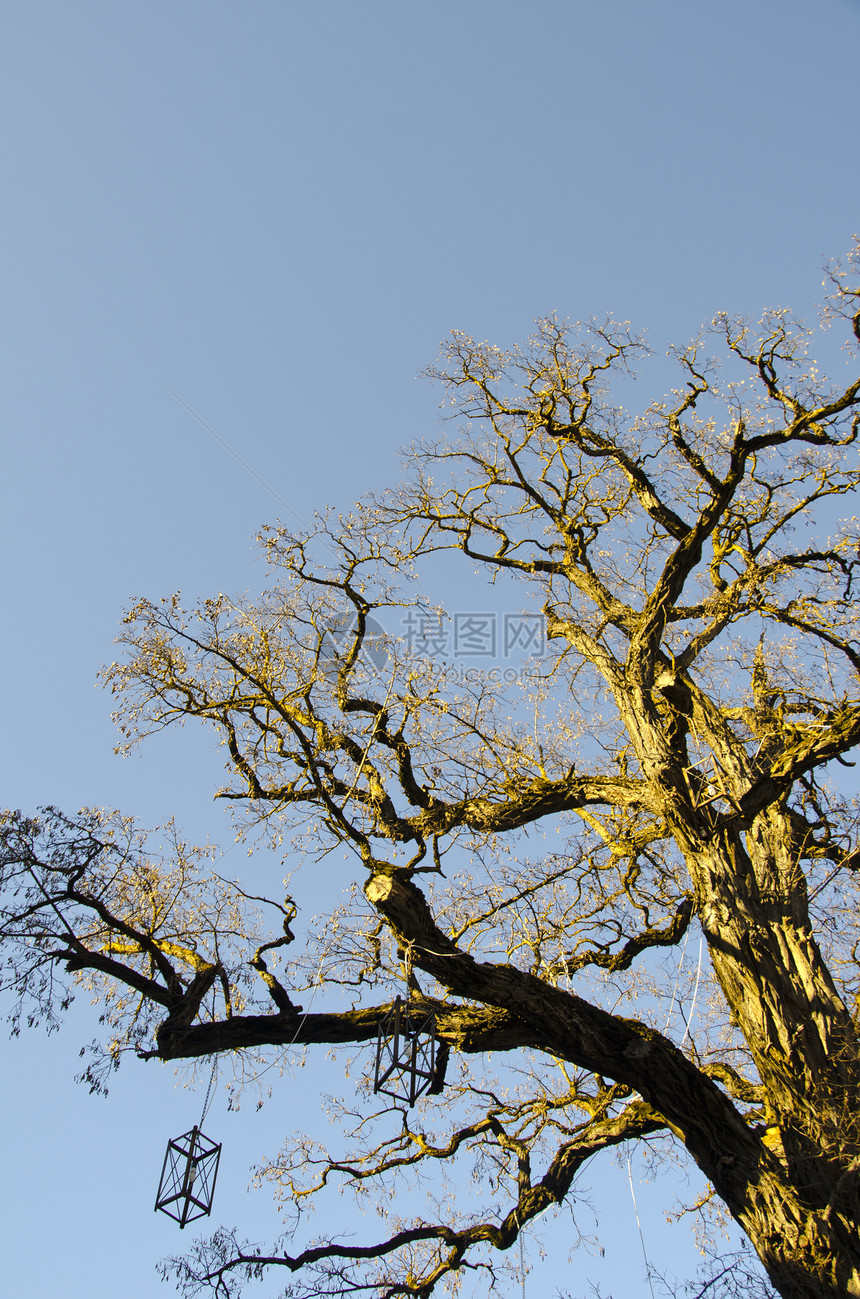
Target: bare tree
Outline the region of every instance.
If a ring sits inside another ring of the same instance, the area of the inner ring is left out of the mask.
[[[474,1270],[487,1277],[527,1223],[565,1200],[586,1159],[647,1135],[683,1146],[758,1253],[770,1283],[784,1299],[860,1296],[860,1057],[858,1053],[858,805],[827,783],[826,772],[860,741],[860,638],[856,605],[859,382],[831,384],[807,357],[810,332],[780,310],[755,327],[721,315],[708,336],[676,354],[682,386],[634,419],[609,394],[645,349],[623,326],[572,329],[550,318],[525,347],[505,352],[454,334],[436,373],[461,429],[452,439],[414,448],[408,484],[302,536],[277,527],[262,534],[276,579],[259,603],[211,599],[186,613],[177,598],[136,603],[123,623],[124,660],[106,670],[128,741],[192,717],[216,728],[226,748],[230,799],[247,827],[298,835],[310,860],[347,847],[359,863],[358,887],[294,956],[292,900],[252,898],[173,836],[157,851],[121,816],[6,815],[2,828],[3,938],[19,1017],[49,1019],[81,980],[102,995],[111,1038],[87,1071],[95,1087],[126,1049],[166,1061],[374,1039],[396,992],[435,1020],[440,1049],[430,1098],[392,1130],[365,1103],[340,1154],[289,1140],[267,1172],[298,1208],[333,1181],[363,1192],[464,1160],[483,1177],[488,1199],[393,1223],[384,1241],[261,1250],[220,1231],[175,1266],[184,1291],[230,1293],[269,1268],[287,1270],[290,1294],[428,1295]],[[455,677],[392,634],[393,612],[425,608],[403,592],[444,551],[458,552],[495,582],[506,605],[541,613],[550,648],[515,685]],[[829,322],[847,322],[849,358],[860,343],[860,248],[830,275]],[[694,1020],[677,958],[692,933],[703,942]],[[505,1089],[487,1083],[479,1057],[494,1053],[508,1070]],[[329,990],[333,1009],[296,1003],[316,984]],[[542,824],[563,831],[553,852],[535,832]],[[669,1029],[686,1003],[684,1035]]]

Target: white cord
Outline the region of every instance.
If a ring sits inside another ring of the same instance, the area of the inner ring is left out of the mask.
[[[685,939],[676,974],[675,982],[673,988],[666,1020],[663,1032],[665,1033],[668,1028],[672,1015],[682,968],[685,957],[686,949],[689,937],[689,926],[685,935]]]
[[[640,1240],[649,1288],[652,1298],[654,1299],[654,1295],[653,1286],[651,1280],[651,1269],[645,1245],[644,1237],[638,1212],[638,1208],[633,1185],[631,1160],[629,1155],[627,1160],[628,1168],[628,1178]]]
[[[312,995],[307,1009],[303,1013],[292,1039],[283,1048],[287,1050],[295,1043],[296,1039],[312,1009],[317,992],[322,985],[322,965],[324,957],[322,957],[319,965],[315,982],[312,986]],[[255,1083],[280,1061],[275,1060],[254,1076]]]
[[[685,1032],[679,1049],[682,1048],[689,1034],[694,1015],[701,973],[703,949],[703,933],[700,938],[698,961],[697,971],[693,997],[691,1004],[689,1016],[686,1021]]]

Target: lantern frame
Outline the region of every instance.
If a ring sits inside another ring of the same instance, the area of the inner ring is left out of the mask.
[[[698,811],[722,803],[738,814],[743,814],[737,801],[728,789],[725,775],[719,763],[713,755],[707,755],[684,769],[684,777],[693,801],[694,808]],[[717,811],[723,810],[717,807]]]
[[[168,1142],[155,1203],[155,1212],[160,1210],[179,1223],[181,1229],[190,1222],[209,1215],[211,1211],[222,1145],[213,1142],[195,1125],[190,1131]]]
[[[431,1012],[419,1018],[412,1015],[397,995],[392,1009],[379,1024],[375,1065],[374,1092],[383,1094],[412,1106],[419,1097],[428,1091],[435,1077],[436,1065],[436,1048],[435,1015]]]

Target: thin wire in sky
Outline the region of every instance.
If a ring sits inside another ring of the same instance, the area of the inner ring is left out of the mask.
[[[646,1275],[651,1296],[651,1299],[655,1299],[653,1286],[651,1278],[651,1267],[646,1249],[644,1236],[640,1219],[633,1185],[631,1159],[628,1154],[627,1164],[628,1168],[628,1178],[640,1240],[642,1251],[646,1269]]]
[[[163,385],[175,398],[252,476],[263,487],[301,523],[303,527],[307,527],[305,520],[239,455],[227,441],[223,438],[174,390],[167,384],[162,381]]]

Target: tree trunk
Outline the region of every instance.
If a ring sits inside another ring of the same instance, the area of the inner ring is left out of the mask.
[[[860,1140],[857,1135],[860,1074],[856,1027],[829,974],[808,922],[805,880],[791,849],[792,829],[787,817],[771,808],[746,836],[746,847],[737,832],[721,831],[708,851],[687,852],[687,860],[700,903],[698,910],[717,979],[753,1057],[766,1094],[769,1148],[780,1164],[780,1174],[772,1183],[769,1177],[732,1210],[754,1245],[776,1289],[787,1299],[860,1296]]]
[[[798,1196],[786,1193],[785,1187],[766,1179],[734,1215],[747,1234],[758,1254],[774,1287],[784,1299],[843,1299],[860,1297],[860,1237],[858,1230],[856,1169],[846,1177],[844,1190],[837,1192],[830,1208],[812,1212],[802,1204]],[[852,1201],[839,1208],[843,1198]]]

